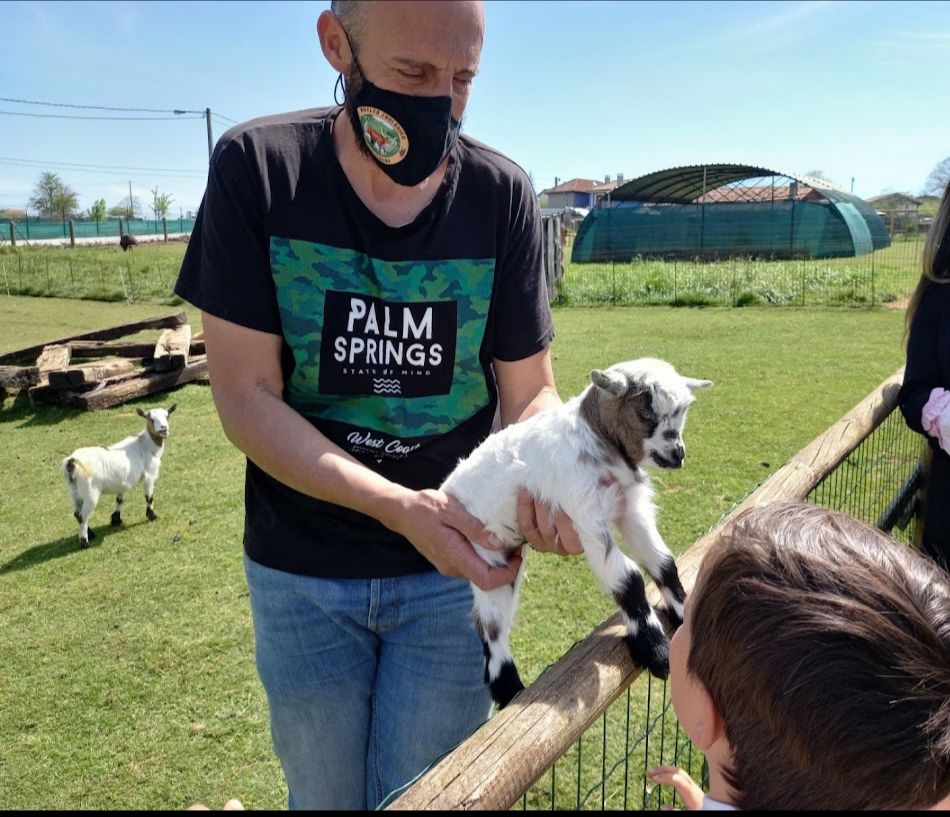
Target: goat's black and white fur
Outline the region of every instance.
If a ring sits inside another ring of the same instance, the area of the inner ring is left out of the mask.
[[[672,624],[681,623],[684,594],[673,557],[656,528],[652,484],[645,467],[681,468],[685,455],[682,433],[693,390],[712,382],[680,376],[668,362],[645,357],[591,372],[592,385],[558,408],[547,410],[492,435],[454,469],[441,486],[508,546],[504,551],[493,551],[474,545],[481,557],[491,564],[501,564],[526,543],[516,519],[517,493],[522,487],[552,507],[561,508],[571,517],[589,563],[605,591],[615,598],[627,627],[626,641],[634,660],[658,677],[667,678],[669,642],[661,622],[648,602],[637,561],[655,581],[663,595]],[[524,566],[512,584],[486,593],[473,585],[475,601],[473,617],[487,656],[485,674],[495,700],[504,707],[523,687],[508,646]],[[613,527],[619,527],[626,550],[636,557],[637,563],[614,544]]]

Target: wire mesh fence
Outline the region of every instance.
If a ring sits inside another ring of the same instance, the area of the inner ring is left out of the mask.
[[[894,225],[889,246],[856,256],[823,258],[735,254],[729,257],[684,256],[680,254],[638,255],[626,260],[610,260],[582,263],[566,261],[564,274],[557,287],[554,303],[561,305],[697,305],[746,306],[755,304],[808,305],[872,305],[899,301],[911,293],[920,277],[922,248],[926,237],[917,224],[885,219],[888,225]],[[572,236],[568,236],[565,257],[570,259]]]
[[[680,766],[706,788],[708,784],[704,760],[681,730],[671,706],[668,683],[641,673],[602,715],[522,797],[518,806],[526,810],[657,810],[664,806],[683,807],[671,787],[654,786],[645,775],[647,769],[663,764]],[[894,409],[845,459],[808,493],[807,500],[843,512],[888,531],[900,541],[912,545],[918,520],[915,512],[922,438],[907,427],[899,411]]]
[[[181,265],[182,245],[160,244],[139,247],[125,254],[117,248],[109,249],[84,247],[0,249],[0,292],[11,295],[70,298],[109,301],[155,301],[163,303],[177,302],[172,291]]]

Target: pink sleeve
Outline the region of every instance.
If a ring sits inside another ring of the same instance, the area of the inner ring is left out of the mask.
[[[950,450],[950,440],[944,439],[941,430],[941,426],[946,427],[950,424],[950,391],[937,387],[932,390],[929,398],[922,411],[921,420],[923,429],[931,436],[936,438],[943,450]]]

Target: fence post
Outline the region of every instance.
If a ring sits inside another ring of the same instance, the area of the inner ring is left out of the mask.
[[[162,221],[163,229],[164,241],[167,242],[168,240],[168,229],[167,218],[163,217]]]
[[[70,218],[69,223],[69,228],[70,246],[75,248],[75,235],[74,220]]]
[[[124,233],[123,222],[123,218],[119,216],[118,221],[119,235],[121,239],[121,237]]]
[[[16,241],[15,222],[11,220],[9,223],[10,231],[10,236],[11,244],[15,249],[16,245]]]

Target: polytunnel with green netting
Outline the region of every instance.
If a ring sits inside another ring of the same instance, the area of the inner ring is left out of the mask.
[[[725,258],[738,256],[776,258],[824,258],[862,255],[891,245],[887,229],[878,213],[859,197],[836,188],[824,180],[745,165],[692,165],[659,171],[639,177],[613,190],[602,206],[590,211],[578,228],[572,251],[571,262],[628,261],[636,257]]]

